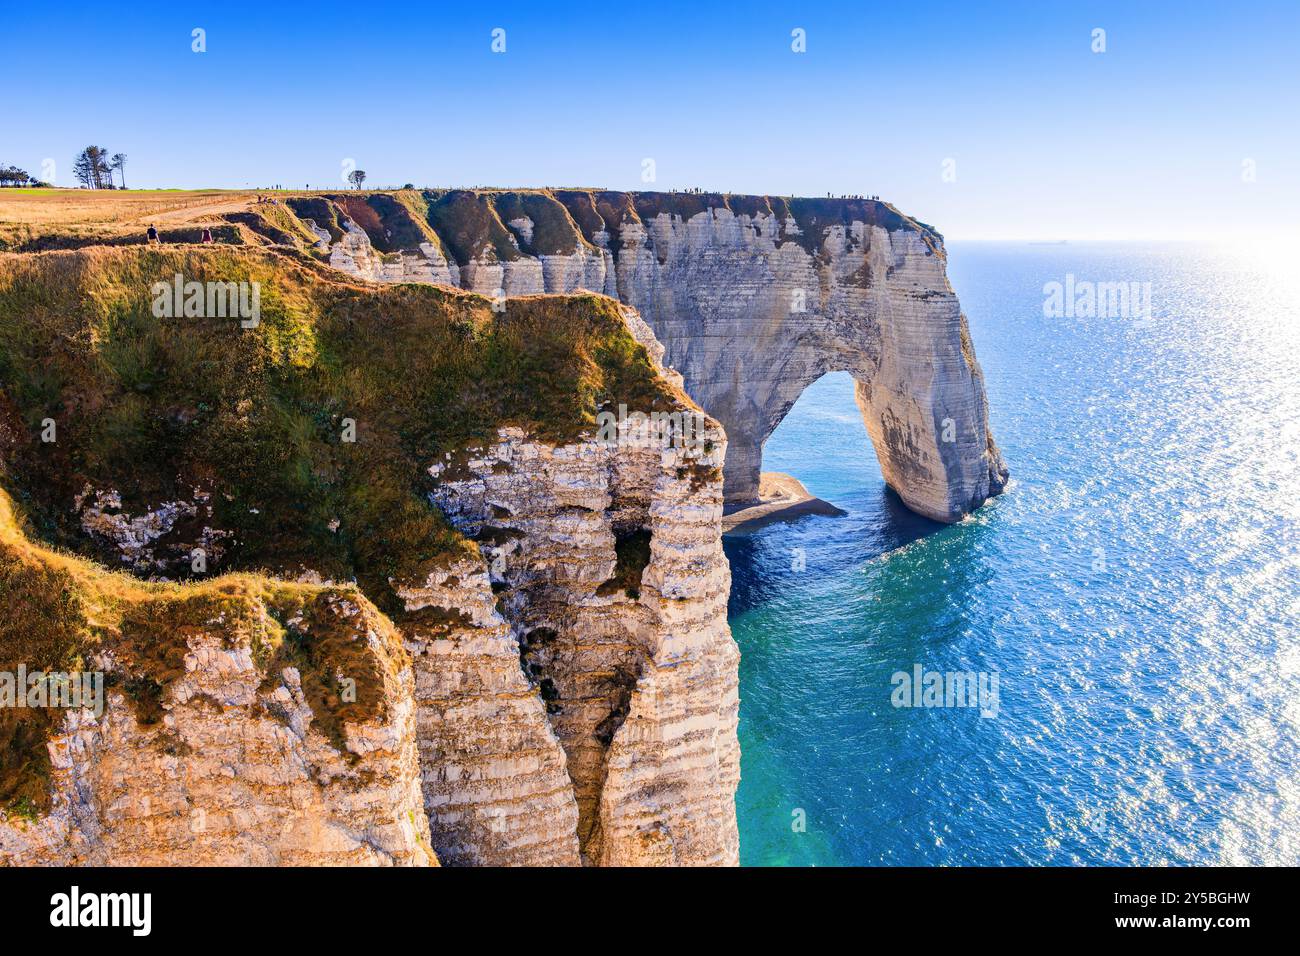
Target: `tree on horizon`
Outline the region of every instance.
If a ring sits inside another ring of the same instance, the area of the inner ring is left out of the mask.
[[[367,176],[366,171],[358,169],[353,171],[348,174],[348,179],[356,189],[360,189]]]
[[[112,170],[107,159],[107,151],[100,147],[92,145],[85,148],[76,158],[74,165],[74,176],[86,187],[94,189],[112,188]]]
[[[113,155],[110,164],[110,169],[118,171],[121,175],[122,184],[121,189],[126,190],[125,179],[125,173],[124,171],[128,156],[123,153],[117,153]]]
[[[0,187],[32,185],[35,181],[26,170],[11,165],[7,166],[0,164]]]

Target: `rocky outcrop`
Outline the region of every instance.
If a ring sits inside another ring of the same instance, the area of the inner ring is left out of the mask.
[[[895,228],[861,219],[807,222],[812,248],[789,237],[806,236],[798,221],[711,208],[684,220],[662,211],[639,228],[633,223],[622,229],[618,276],[620,296],[638,309],[666,347],[666,361],[680,371],[691,395],[722,422],[728,434],[727,500],[744,503],[758,498],[762,445],[808,386],[829,371],[849,371],[857,381],[857,401],[886,481],[911,509],[940,521],[955,521],[1001,490],[1007,475],[988,428],[983,381],[956,298],[947,282],[939,238],[924,228]]]
[[[85,564],[30,547],[8,528],[0,528],[0,592],[28,594],[28,613],[42,614],[40,586],[55,582],[49,597],[69,609],[67,640],[83,629],[104,629],[107,638],[69,653],[85,656],[81,674],[101,674],[98,692],[71,709],[7,710],[1,725],[6,801],[0,808],[0,865],[436,865],[420,792],[412,666],[391,624],[354,591],[238,579],[198,587],[143,586],[123,592],[121,582]],[[334,678],[353,681],[353,708],[331,700],[324,688]],[[12,622],[6,622],[3,658],[8,681],[16,672]],[[47,647],[17,658],[25,670],[48,669]],[[9,522],[8,503],[0,493],[0,526]],[[311,641],[317,650],[299,655],[296,648]],[[346,648],[331,656],[322,647]]]
[[[763,444],[809,384],[829,371],[849,371],[857,380],[857,401],[885,478],[910,508],[939,521],[955,521],[1003,489],[1008,473],[990,433],[983,379],[960,306],[946,277],[942,236],[880,201],[560,190],[535,192],[428,193],[429,225],[455,255],[458,273],[449,280],[491,297],[587,289],[616,297],[637,309],[666,348],[666,362],[682,374],[687,392],[727,431],[726,499],[734,504],[758,500]],[[356,275],[401,280],[412,276],[348,266],[348,257],[331,252],[331,261]]]
[[[487,623],[507,622],[519,648],[516,666],[538,692],[568,768],[582,860],[594,864],[736,864],[739,855],[733,795],[739,778],[737,652],[725,621],[730,576],[717,533],[722,501],[717,473],[726,443],[714,422],[703,434],[699,455],[675,447],[610,445],[594,440],[556,447],[535,442],[519,429],[502,429],[500,443],[455,465],[464,474],[441,481],[435,497],[458,528],[481,541],[501,615]],[[497,685],[506,692],[517,686],[518,670]],[[454,658],[446,663],[456,672],[465,666]],[[456,781],[442,781],[454,795]]]
[[[519,639],[499,613],[484,562],[465,560],[433,573],[418,585],[399,588],[408,610],[435,620],[409,624],[404,633],[415,664],[422,785],[433,844],[443,862],[450,865],[576,865],[580,862],[577,829],[578,813],[564,753],[548,720],[546,703],[521,669]]]
[[[183,675],[165,687],[154,721],[144,723],[120,691],[111,692],[102,718],[73,710],[51,740],[53,808],[37,822],[0,821],[0,849],[12,863],[226,864],[681,865],[735,865],[739,859],[734,793],[739,780],[737,651],[725,619],[730,578],[719,535],[724,434],[703,416],[689,448],[621,435],[556,445],[531,438],[522,428],[502,428],[498,443],[434,465],[435,498],[459,530],[479,541],[482,557],[457,559],[397,588],[408,613],[400,630],[406,656],[395,650],[396,630],[361,599],[323,592],[328,621],[346,626],[385,660],[385,719],[346,726],[345,750],[337,751],[313,714],[296,668],[269,675],[255,663],[261,638],[222,613],[184,628]],[[313,617],[299,610],[286,623],[309,639]],[[285,618],[284,612],[256,601],[250,620]],[[123,537],[124,558],[136,554],[135,538]]]
[[[256,640],[217,616],[186,636],[185,675],[167,688],[157,725],[144,725],[118,692],[100,720],[74,711],[49,746],[54,758],[54,810],[37,824],[0,823],[0,845],[14,863],[164,864],[178,860],[209,864],[422,863],[485,865],[734,865],[739,861],[734,796],[739,779],[737,651],[725,619],[730,577],[719,536],[724,437],[716,422],[705,421],[690,448],[593,437],[559,446],[532,438],[521,428],[503,428],[498,443],[433,466],[436,499],[458,529],[479,541],[482,558],[460,558],[396,588],[408,612],[400,629],[406,657],[388,685],[388,720],[349,728],[346,752],[336,754],[314,720],[295,670],[288,667],[273,688],[254,663]],[[352,598],[330,604],[372,644],[394,640],[393,626]],[[137,551],[133,536],[121,539],[125,559]]]
[[[459,271],[454,263],[449,264],[436,245],[424,241],[416,251],[401,251],[385,255],[377,252],[371,244],[365,232],[349,220],[342,219],[344,234],[338,241],[328,246],[330,266],[350,275],[374,281],[403,282],[425,282],[447,285],[459,285]]]

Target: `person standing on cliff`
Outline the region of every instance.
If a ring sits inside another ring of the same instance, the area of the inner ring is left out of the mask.
[[[209,244],[214,242],[210,228],[204,227],[202,231],[201,239],[201,243],[205,244]]]
[[[147,244],[160,244],[159,234],[154,224],[150,224],[146,233]]]

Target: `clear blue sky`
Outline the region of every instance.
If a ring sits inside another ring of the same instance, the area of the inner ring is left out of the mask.
[[[341,186],[342,162],[350,158],[369,173],[368,185],[573,185],[792,194],[877,193],[952,237],[1199,237],[1242,233],[1294,236],[1300,216],[1300,2],[896,3],[757,4],[738,14],[700,2],[508,3],[230,3],[8,3],[0,24],[0,78],[8,92],[0,116],[0,160],[38,173],[53,158],[59,184],[70,184],[73,156],[89,142],[128,154],[127,183],[133,187]],[[806,29],[807,53],[791,52],[791,30]],[[190,51],[194,27],[206,29],[207,53]],[[506,29],[506,53],[493,54],[491,30]],[[1092,30],[1106,29],[1106,53],[1092,53]],[[641,182],[645,158],[655,160],[657,182]],[[1255,182],[1242,182],[1242,161],[1254,160]],[[955,160],[956,181],[942,180],[945,159]]]

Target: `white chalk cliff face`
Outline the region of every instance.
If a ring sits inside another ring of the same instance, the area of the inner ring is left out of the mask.
[[[688,392],[723,423],[728,435],[727,499],[740,502],[757,500],[762,446],[807,387],[829,371],[848,371],[856,378],[858,403],[885,479],[911,509],[940,521],[955,521],[1001,489],[1006,474],[988,430],[982,375],[971,349],[963,315],[945,276],[943,258],[921,232],[858,223],[828,226],[816,257],[794,242],[777,243],[779,228],[797,228],[795,222],[735,215],[726,209],[703,212],[685,223],[661,213],[646,228],[624,227],[618,281],[621,296],[637,308],[666,346],[668,363],[682,373]]]
[[[592,290],[618,298],[637,309],[666,349],[665,363],[682,374],[687,392],[726,428],[730,449],[724,470],[727,502],[757,501],[763,444],[807,387],[829,371],[849,371],[857,381],[857,402],[885,479],[911,509],[939,521],[954,522],[1003,489],[1008,473],[990,433],[983,378],[960,306],[946,276],[942,236],[879,201],[557,191],[525,195],[535,215],[549,217],[546,239],[533,216],[498,217],[495,209],[517,205],[517,194],[454,194],[462,204],[472,195],[489,223],[462,248],[456,284],[489,296]],[[364,259],[354,251],[339,254],[340,244],[362,244],[360,229],[332,247],[331,262],[366,278],[407,281],[413,277],[347,265]]]
[[[324,236],[331,266],[345,273],[374,281],[403,282],[424,282],[453,286],[459,284],[459,270],[453,262],[449,264],[438,248],[433,243],[422,243],[418,250],[382,255],[374,249],[366,233],[340,213],[340,220],[346,234],[338,241],[329,245],[329,234],[311,224],[311,228],[319,236]]]
[[[596,435],[561,446],[538,441],[519,428],[500,428],[497,442],[432,465],[433,498],[458,530],[479,542],[482,560],[465,560],[397,588],[409,612],[435,612],[433,627],[405,626],[406,643],[414,661],[423,790],[434,849],[445,865],[737,865],[739,849],[734,797],[739,778],[737,650],[726,619],[731,574],[719,538],[726,437],[717,422],[698,416],[704,429],[688,443],[605,441]],[[662,347],[630,308],[623,318],[662,369]]]
[[[487,559],[484,568],[455,568],[404,594],[409,607],[472,608],[445,638],[416,651],[417,697],[426,685],[439,702],[438,733],[423,733],[426,799],[435,846],[444,862],[628,865],[734,865],[739,861],[734,796],[739,777],[737,651],[725,620],[730,574],[720,543],[721,489],[717,474],[726,442],[715,423],[704,437],[712,450],[692,457],[673,447],[613,448],[594,440],[555,447],[534,442],[518,429],[502,429],[499,444],[432,473],[443,478],[434,497],[459,529],[478,539]],[[478,724],[478,733],[453,732],[450,723]],[[472,753],[462,750],[465,739],[479,742]]]

